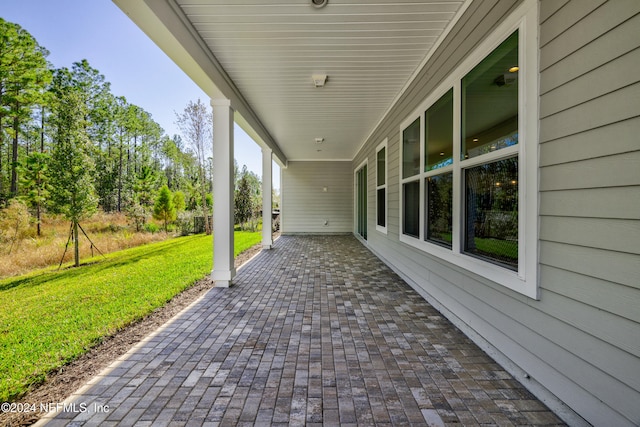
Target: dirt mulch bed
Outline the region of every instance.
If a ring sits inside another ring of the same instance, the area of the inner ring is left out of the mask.
[[[148,335],[164,324],[214,286],[210,277],[205,277],[175,297],[164,306],[157,309],[149,315],[119,331],[115,335],[106,338],[99,344],[83,355],[56,371],[48,374],[46,381],[32,390],[27,395],[14,403],[34,405],[38,409],[41,403],[53,403],[62,402],[93,377],[98,374]],[[33,424],[47,413],[36,412],[28,412],[0,413],[0,425],[9,427],[26,426]],[[257,245],[236,256],[235,263],[237,268],[261,251],[261,245]]]

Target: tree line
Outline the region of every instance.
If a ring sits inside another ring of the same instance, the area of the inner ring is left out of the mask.
[[[27,205],[36,218],[36,225],[40,234],[40,216],[44,211],[64,215],[70,222],[75,241],[78,237],[78,223],[99,209],[108,212],[125,212],[139,228],[153,214],[162,210],[154,206],[159,198],[166,204],[168,191],[171,195],[171,206],[164,206],[164,213],[154,215],[165,224],[176,219],[180,211],[197,212],[206,219],[211,208],[212,174],[211,142],[212,138],[212,112],[199,100],[190,102],[175,118],[182,135],[168,136],[147,111],[112,93],[110,84],[102,74],[83,59],[69,67],[55,68],[46,60],[49,53],[20,25],[0,19],[0,210],[19,200]],[[242,208],[236,211],[240,222],[249,223],[259,209],[260,180],[257,176],[236,164],[237,198]],[[206,233],[210,233],[210,222],[205,220]]]

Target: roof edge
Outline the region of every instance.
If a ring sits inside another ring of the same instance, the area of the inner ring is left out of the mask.
[[[394,98],[390,104],[355,151],[353,155],[353,161],[373,136],[373,135],[403,96],[408,89],[418,76],[422,69],[426,66],[428,62],[435,53],[444,40],[446,38],[474,0],[465,0],[463,4],[454,17],[440,35],[432,47],[420,63],[416,68],[402,88]]]
[[[279,164],[286,164],[287,158],[238,88],[197,33],[174,0],[112,0],[171,60],[209,96],[213,99],[222,97],[230,100],[235,112],[236,123],[261,146],[270,148]]]

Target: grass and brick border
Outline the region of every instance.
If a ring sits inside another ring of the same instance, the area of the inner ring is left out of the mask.
[[[87,259],[81,268],[68,268],[58,271],[53,268],[35,271],[25,275],[0,280],[0,385],[0,401],[12,401],[23,395],[32,387],[43,382],[48,372],[58,369],[126,326],[144,317],[209,273],[212,268],[212,236],[197,235],[172,239],[108,254],[105,258]],[[261,242],[261,233],[237,232],[235,234],[235,255]]]

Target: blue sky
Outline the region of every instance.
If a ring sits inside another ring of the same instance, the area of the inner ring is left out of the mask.
[[[200,99],[208,106],[210,98],[194,83],[110,0],[0,0],[0,17],[20,25],[36,38],[39,44],[49,50],[48,60],[56,67],[71,67],[72,63],[86,58],[92,67],[100,71],[111,84],[112,94],[125,97],[129,102],[139,106],[151,114],[156,122],[160,124],[168,135],[180,134],[175,122],[175,112],[181,112],[189,101]],[[258,146],[236,125],[235,136],[235,156],[240,166],[245,165],[261,177],[261,152]],[[274,167],[274,186],[279,187],[278,167]]]

